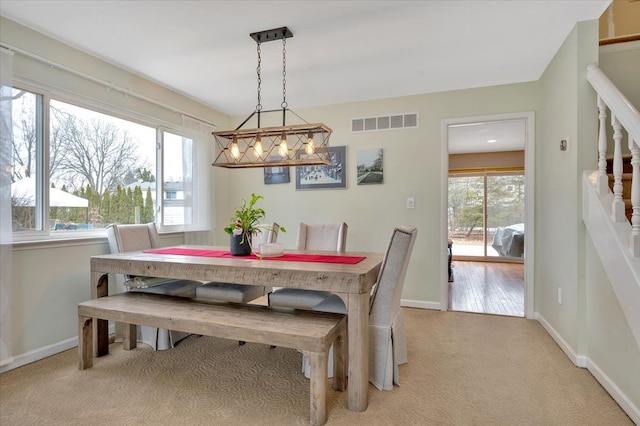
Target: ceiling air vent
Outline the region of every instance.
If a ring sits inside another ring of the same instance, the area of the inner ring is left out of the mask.
[[[381,130],[392,130],[406,128],[418,128],[418,113],[411,113],[409,114],[400,114],[383,116],[352,119],[352,132],[374,131]]]

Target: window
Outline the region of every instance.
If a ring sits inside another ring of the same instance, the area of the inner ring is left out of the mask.
[[[12,159],[10,168],[11,174],[11,181],[12,225],[13,231],[31,231],[43,229],[43,181],[42,177],[43,169],[43,159],[41,155],[44,137],[43,132],[43,96],[23,90],[13,89],[12,94],[12,112],[13,142]]]
[[[191,224],[191,221],[188,215],[189,204],[185,204],[185,193],[189,193],[189,188],[192,183],[192,140],[166,131],[162,133],[164,148],[164,155],[172,158],[170,163],[165,162],[164,177],[165,175],[164,190],[163,219],[162,223],[166,226]]]
[[[454,255],[485,258],[501,256],[515,258],[521,258],[524,254],[524,174],[520,172],[503,173],[496,172],[492,173],[451,175],[448,180],[449,237],[454,243]]]
[[[109,223],[146,223],[156,221],[161,225],[180,226],[191,224],[193,211],[185,196],[193,185],[193,140],[173,133],[47,97],[37,93],[14,88],[12,107],[14,142],[12,176],[12,215],[14,235],[42,235],[72,231],[89,231],[106,227]],[[164,196],[156,197],[160,190]]]

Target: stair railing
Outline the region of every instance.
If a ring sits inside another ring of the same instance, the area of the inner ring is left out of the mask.
[[[629,247],[634,257],[640,257],[640,115],[638,111],[606,76],[596,64],[590,64],[587,68],[587,79],[598,95],[597,103],[599,112],[598,167],[596,188],[599,194],[606,194],[609,189],[607,170],[607,141],[606,130],[607,108],[611,113],[611,126],[613,130],[613,141],[614,145],[613,168],[614,182],[613,187],[612,220],[616,222],[626,222],[625,205],[623,199],[623,164],[622,143],[623,133],[622,129],[626,130],[628,135],[628,145],[631,156],[632,173],[631,192],[632,213],[631,220],[631,232]]]

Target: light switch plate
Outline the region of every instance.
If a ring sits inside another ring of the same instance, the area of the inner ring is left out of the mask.
[[[410,197],[411,198],[407,198],[406,202],[407,206],[407,209],[414,209],[415,207],[415,202],[414,198]]]

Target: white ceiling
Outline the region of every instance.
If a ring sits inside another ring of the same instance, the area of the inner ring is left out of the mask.
[[[257,62],[256,44],[249,33],[285,26],[290,28],[295,37],[287,39],[287,102],[292,110],[313,106],[488,86],[537,80],[578,20],[598,19],[611,0],[565,0],[375,1],[56,1],[1,0],[0,14],[10,19],[152,80],[231,115],[247,115],[254,110],[257,98],[256,66]],[[265,110],[279,108],[282,101],[282,42],[262,43],[262,103]]]
[[[448,130],[449,154],[456,154],[482,152],[513,151],[524,150],[527,135],[525,119],[517,119],[513,120],[502,120],[463,124],[449,125]]]

